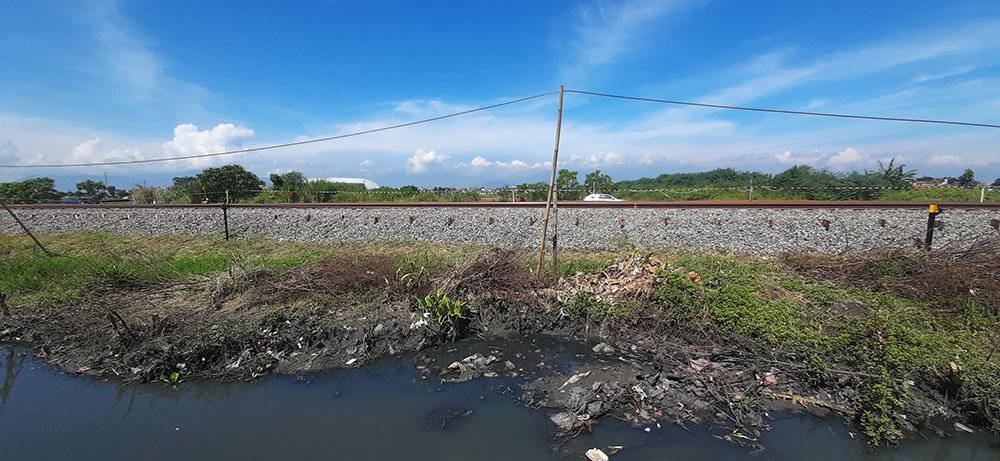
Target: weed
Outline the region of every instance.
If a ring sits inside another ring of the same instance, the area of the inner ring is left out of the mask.
[[[599,271],[607,266],[613,258],[612,256],[602,255],[580,254],[582,255],[562,256],[558,263],[556,274],[556,278],[562,278],[574,275],[578,273],[593,272]]]
[[[466,319],[465,304],[460,300],[455,298],[451,298],[440,289],[422,298],[417,298],[417,305],[420,310],[430,314],[435,323],[439,327],[439,332],[453,341],[460,332],[462,325],[462,321]]]
[[[633,314],[633,308],[627,305],[615,304],[601,299],[588,293],[582,292],[578,292],[574,298],[570,302],[570,307],[574,310],[586,316],[613,317],[627,317]]]
[[[868,439],[870,445],[878,445],[884,441],[896,440],[903,436],[896,419],[901,415],[906,403],[906,393],[904,388],[893,383],[887,371],[883,369],[879,374],[877,381],[869,384],[862,390],[854,406],[859,409],[855,416],[856,422]]]

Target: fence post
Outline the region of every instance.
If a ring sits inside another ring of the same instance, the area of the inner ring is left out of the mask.
[[[928,218],[926,234],[925,241],[925,250],[930,251],[932,243],[933,238],[933,234],[935,226],[936,217],[940,212],[937,204],[930,204],[928,208]]]
[[[50,257],[55,256],[55,254],[51,252],[43,245],[23,222],[16,215],[8,206],[5,201],[0,201],[0,205],[6,210],[15,221],[29,236],[34,242],[44,253],[46,255]]]
[[[225,240],[228,241],[230,240],[230,236],[228,218],[228,205],[224,204],[222,207],[224,218],[224,226]]]
[[[560,84],[557,111],[557,120],[555,134],[555,140],[550,181],[546,201],[545,212],[542,227],[542,231],[537,269],[537,273],[541,274],[544,265],[545,247],[550,215],[555,188],[559,147],[561,130],[564,90],[564,86]]]

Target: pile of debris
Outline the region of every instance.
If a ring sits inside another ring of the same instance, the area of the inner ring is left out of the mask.
[[[491,300],[516,298],[531,293],[532,289],[541,287],[541,281],[530,272],[520,262],[520,256],[516,251],[494,248],[460,267],[436,282],[443,292],[459,295],[464,299]]]
[[[382,288],[386,285],[386,281],[393,273],[394,265],[389,257],[372,254],[343,254],[330,256],[314,263],[301,266],[291,271],[281,280],[275,282],[270,285],[271,290],[291,296],[300,296],[317,292],[335,293],[349,290]]]
[[[600,301],[616,304],[628,300],[646,300],[655,293],[657,284],[662,279],[664,270],[669,270],[670,266],[654,256],[647,257],[637,254],[633,254],[619,259],[599,272],[587,273],[578,273],[568,278],[561,280],[557,289],[560,296],[564,299],[572,299],[581,294],[591,296]]]

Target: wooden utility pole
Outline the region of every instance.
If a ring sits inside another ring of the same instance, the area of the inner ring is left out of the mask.
[[[16,215],[8,206],[4,201],[0,200],[0,204],[10,215],[15,221],[31,238],[40,249],[48,256],[54,256],[54,253],[50,252],[36,237]]]
[[[554,150],[550,180],[546,203],[545,214],[543,221],[538,263],[537,267],[537,271],[540,275],[544,263],[545,249],[550,212],[553,207],[553,202],[556,198],[555,186],[560,138],[564,90],[564,86],[560,84],[557,111],[557,120],[555,136]],[[553,264],[556,264],[556,237],[554,228],[553,245]]]

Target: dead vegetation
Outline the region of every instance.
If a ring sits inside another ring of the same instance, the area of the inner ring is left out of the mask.
[[[395,267],[390,257],[371,254],[343,254],[330,256],[314,263],[306,265],[292,271],[281,280],[271,283],[272,288],[290,297],[302,296],[319,292],[337,292],[350,290],[379,288],[385,285],[388,278],[394,276]]]
[[[915,251],[909,248],[903,248],[839,255],[814,254],[788,254],[783,256],[784,262],[795,271],[810,278],[850,286],[860,286],[876,290],[886,290],[903,297],[930,301],[940,308],[957,309],[964,307],[960,304],[970,300],[992,312],[1000,314],[1000,239],[985,239],[966,247],[947,246],[927,252]]]
[[[545,284],[542,280],[530,272],[521,262],[521,256],[517,251],[495,248],[462,265],[435,282],[442,291],[473,300],[490,300],[519,298],[533,289],[540,288]]]
[[[580,296],[592,297],[598,301],[614,304],[647,300],[656,292],[658,283],[662,279],[661,271],[667,268],[666,264],[654,256],[649,257],[637,254],[632,254],[617,259],[600,271],[588,273],[578,273],[561,281],[557,288],[561,296],[567,299],[574,299]]]

